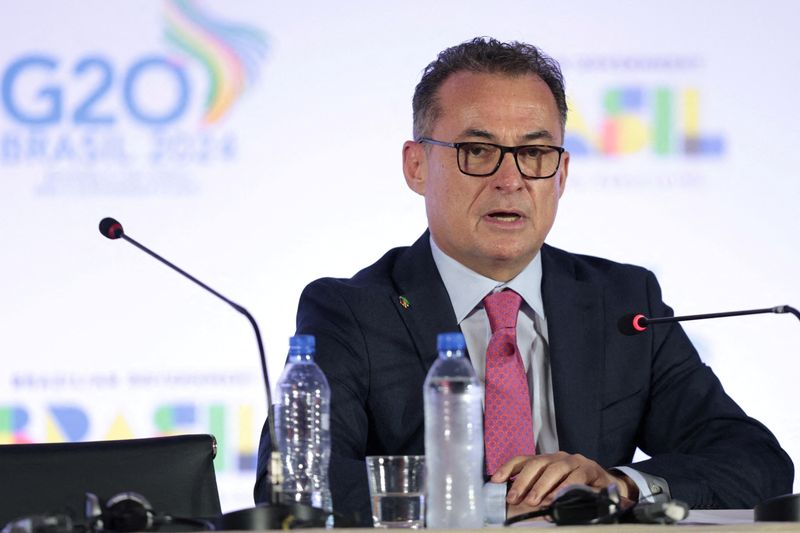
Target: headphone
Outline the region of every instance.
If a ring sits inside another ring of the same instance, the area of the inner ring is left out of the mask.
[[[123,492],[104,500],[93,493],[87,493],[85,503],[85,523],[76,523],[68,514],[51,514],[26,516],[9,522],[0,533],[81,533],[85,532],[96,533],[125,533],[157,531],[161,526],[176,524],[192,526],[196,530],[215,530],[214,524],[207,520],[177,517],[166,514],[156,513],[146,498],[137,492]]]
[[[150,504],[144,496],[135,492],[124,492],[113,496],[104,502],[96,495],[92,493],[86,493],[85,514],[89,528],[92,532],[111,531],[121,533],[125,533],[153,531],[159,522]]]
[[[688,505],[678,500],[672,500],[667,502],[647,503],[643,502],[624,507],[616,483],[597,491],[585,485],[571,485],[562,489],[551,505],[539,510],[518,515],[504,521],[505,526],[537,517],[547,517],[558,525],[574,525],[628,523],[645,523],[672,524],[684,519],[688,514]]]

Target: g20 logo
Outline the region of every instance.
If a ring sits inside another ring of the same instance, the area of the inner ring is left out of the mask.
[[[8,114],[18,123],[33,126],[55,125],[69,119],[76,125],[113,125],[119,117],[115,114],[101,108],[101,104],[121,88],[122,111],[134,121],[147,126],[160,126],[179,120],[186,112],[190,99],[190,83],[183,68],[163,56],[154,55],[141,57],[121,73],[117,73],[109,60],[99,55],[91,55],[80,58],[74,65],[65,67],[58,58],[45,54],[24,56],[13,61],[3,73],[1,93],[3,106]],[[143,100],[142,95],[155,94],[142,89],[143,85],[156,76],[161,83],[158,88],[159,99],[164,93],[161,86],[171,88],[169,101],[155,109]],[[71,83],[83,78],[88,79],[92,84],[89,91],[67,109],[64,105],[70,100],[68,92]],[[32,89],[33,100],[20,98],[25,94],[21,87],[28,89],[31,79],[36,80],[36,86]],[[46,80],[41,82],[42,74]]]

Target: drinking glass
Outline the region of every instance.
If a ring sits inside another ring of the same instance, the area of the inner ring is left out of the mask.
[[[425,469],[424,456],[367,456],[366,460],[374,526],[380,528],[406,528],[419,529],[424,527],[425,509]]]

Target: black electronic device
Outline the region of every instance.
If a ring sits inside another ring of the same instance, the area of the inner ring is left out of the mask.
[[[218,446],[213,435],[202,434],[133,439],[51,443],[7,444],[0,447],[0,527],[6,523],[19,521],[20,517],[52,517],[60,514],[69,516],[82,527],[87,491],[106,497],[129,492],[145,495],[152,508],[174,516],[207,518],[219,516],[221,511],[213,462]],[[28,524],[32,529],[67,528],[65,523],[51,519]]]
[[[775,497],[764,501],[755,506],[754,511],[754,520],[757,522],[800,522],[800,494],[788,494]]]
[[[113,496],[106,501],[91,493],[86,493],[85,513],[90,530],[95,532],[110,531],[121,533],[131,533],[139,531],[146,532],[154,530],[156,522],[156,514],[147,499],[139,493],[133,492],[125,492]]]
[[[208,531],[216,528],[209,520],[179,517],[156,512],[146,498],[138,493],[129,491],[114,495],[106,500],[93,493],[86,493],[84,512],[85,521],[81,522],[64,513],[59,514],[33,515],[19,518],[10,522],[3,528],[2,533],[124,533],[166,531]]]
[[[654,503],[643,502],[624,505],[615,483],[604,488],[597,490],[585,485],[571,485],[561,490],[551,505],[538,510],[511,517],[504,522],[505,526],[531,519],[543,517],[559,525],[586,525],[597,524],[630,523],[671,524],[684,519],[688,514],[688,506],[683,502],[676,500]]]

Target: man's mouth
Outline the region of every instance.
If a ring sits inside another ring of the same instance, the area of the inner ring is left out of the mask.
[[[513,222],[518,220],[522,217],[520,214],[512,212],[503,212],[501,211],[499,212],[488,213],[490,217],[496,220],[504,222]]]

